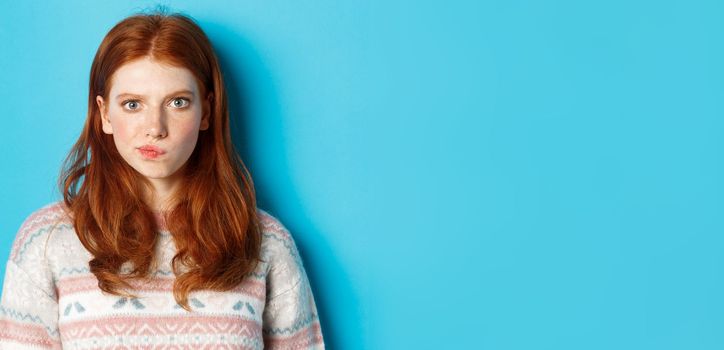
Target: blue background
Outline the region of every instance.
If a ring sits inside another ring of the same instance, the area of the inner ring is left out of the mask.
[[[724,254],[722,136],[724,129],[724,5],[718,1],[448,1],[265,1],[173,1],[164,3],[195,18],[214,42],[226,75],[234,121],[234,139],[253,175],[262,207],[278,217],[294,234],[309,272],[329,349],[724,349]],[[120,19],[157,2],[95,1],[29,2],[3,1],[0,17],[0,95],[2,99],[0,215],[0,258],[5,262],[13,238],[23,219],[42,205],[60,198],[55,188],[60,163],[79,134],[85,117],[89,68],[102,37]]]

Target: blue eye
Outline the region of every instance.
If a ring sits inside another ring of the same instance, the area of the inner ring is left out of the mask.
[[[138,101],[134,100],[127,100],[122,103],[122,105],[126,106],[129,110],[134,110],[138,109],[139,104]]]
[[[172,100],[172,105],[177,108],[183,108],[187,107],[190,103],[190,102],[188,99],[184,98],[174,98],[176,99]]]

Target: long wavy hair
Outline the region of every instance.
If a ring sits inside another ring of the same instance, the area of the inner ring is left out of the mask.
[[[189,69],[194,75],[204,98],[212,93],[209,129],[200,132],[197,145],[183,170],[183,183],[172,197],[173,209],[162,213],[178,250],[171,262],[176,278],[173,285],[174,299],[189,312],[188,297],[191,291],[205,289],[221,291],[233,289],[256,267],[260,257],[261,233],[252,178],[231,142],[227,97],[218,61],[210,41],[194,20],[184,15],[156,12],[149,14],[135,14],[117,23],[106,35],[96,53],[90,72],[87,120],[79,138],[64,161],[58,183],[66,206],[80,241],[93,256],[89,263],[90,271],[97,277],[99,288],[107,293],[133,297],[128,279],[147,278],[151,269],[159,229],[154,212],[144,201],[144,193],[151,183],[122,159],[113,142],[113,135],[103,134],[99,107],[94,100],[97,94],[107,99],[113,73],[125,63],[146,57],[168,64]],[[127,264],[131,266],[124,272],[122,268]]]

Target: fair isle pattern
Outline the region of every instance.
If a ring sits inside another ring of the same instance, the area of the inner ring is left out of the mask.
[[[177,304],[172,294],[174,278],[170,263],[176,249],[172,236],[165,228],[163,221],[157,216],[160,229],[156,253],[156,263],[148,280],[130,280],[136,299],[103,293],[98,287],[96,277],[89,271],[88,262],[92,257],[79,241],[70,220],[64,211],[62,202],[54,202],[34,212],[24,221],[15,237],[7,264],[0,305],[0,349],[277,349],[325,349],[314,299],[301,258],[291,234],[278,220],[263,210],[257,209],[263,230],[262,249],[262,263],[237,287],[227,292],[197,291],[189,294],[189,304],[193,311],[189,313]]]

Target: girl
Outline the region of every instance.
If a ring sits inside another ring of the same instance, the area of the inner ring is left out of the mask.
[[[22,224],[15,238],[7,265],[0,304],[0,349],[162,349],[315,349],[324,347],[314,299],[296,246],[287,229],[272,215],[256,207],[252,178],[235,151],[230,136],[227,98],[219,65],[208,38],[193,20],[183,15],[155,13],[130,16],[113,27],[101,43],[91,67],[87,118],[81,135],[65,161],[59,182],[63,198],[32,213]]]

